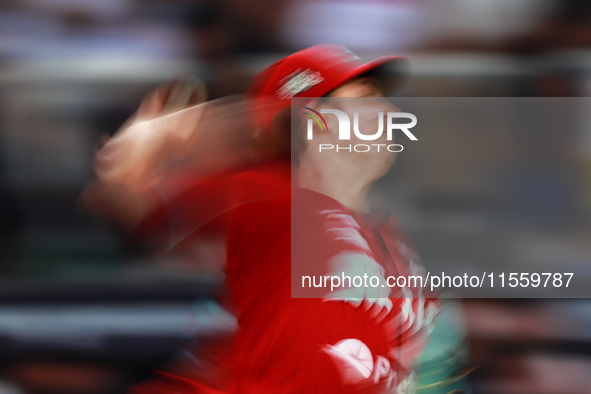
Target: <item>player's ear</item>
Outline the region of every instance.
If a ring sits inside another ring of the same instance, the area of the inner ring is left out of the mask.
[[[291,129],[291,117],[292,113],[291,108],[287,108],[282,110],[278,111],[274,118],[272,126],[274,130],[274,133],[282,135],[283,134],[289,134]]]

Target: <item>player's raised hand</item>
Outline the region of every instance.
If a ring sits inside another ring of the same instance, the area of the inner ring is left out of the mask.
[[[94,166],[95,171],[99,179],[106,184],[122,184],[133,190],[142,190],[150,186],[156,179],[156,173],[166,157],[182,148],[184,140],[188,139],[192,133],[194,125],[198,123],[203,111],[198,107],[207,99],[207,94],[204,84],[199,79],[192,78],[163,84],[144,98],[135,114],[127,120],[114,136],[105,143],[96,155]],[[192,111],[182,111],[187,108],[196,108]]]

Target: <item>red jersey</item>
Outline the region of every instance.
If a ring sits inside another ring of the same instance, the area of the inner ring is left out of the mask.
[[[187,392],[270,393],[290,393],[405,392],[412,381],[412,365],[423,346],[436,314],[435,304],[409,289],[398,289],[396,293],[386,286],[373,289],[342,287],[335,289],[317,287],[302,296],[309,298],[292,298],[292,289],[297,287],[302,275],[361,274],[367,272],[381,278],[418,272],[421,268],[391,215],[362,215],[347,208],[332,198],[309,190],[292,188],[289,165],[269,165],[222,176],[193,184],[149,219],[137,233],[146,236],[153,227],[175,235],[170,244],[191,235],[218,232],[225,236],[227,248],[227,282],[239,327],[233,364],[226,366],[232,378],[219,387],[208,389],[201,383],[165,373],[163,381],[138,386],[133,393]]]

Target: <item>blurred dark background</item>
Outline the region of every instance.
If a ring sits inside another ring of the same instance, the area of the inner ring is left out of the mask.
[[[125,245],[111,229],[79,208],[76,198],[92,178],[91,164],[98,137],[103,133],[113,134],[149,90],[170,79],[196,73],[207,82],[213,98],[245,92],[250,77],[273,61],[295,50],[319,43],[343,44],[368,59],[387,54],[404,54],[411,59],[415,75],[400,96],[479,97],[587,97],[591,91],[591,3],[581,0],[213,0],[3,0],[0,5],[0,393],[122,393],[126,385],[147,378],[151,370],[184,356],[182,349],[194,349],[235,328],[235,320],[214,301],[220,297],[221,274],[201,271],[192,253],[152,257]],[[480,255],[500,256],[509,243],[554,262],[589,263],[591,198],[591,117],[583,116],[577,133],[521,137],[521,147],[509,146],[504,133],[487,135],[486,141],[441,139],[442,149],[425,157],[400,158],[393,181],[399,188],[395,205],[425,260],[440,258],[468,260]],[[489,300],[463,300],[461,307],[469,348],[472,388],[476,393],[587,393],[591,384],[591,304],[586,300]],[[501,205],[504,213],[513,217],[501,227],[488,219],[495,194],[486,192],[486,181],[513,171],[521,177],[504,177],[516,193],[510,205]],[[551,172],[543,170],[548,162],[556,164]],[[471,177],[458,170],[468,165]]]

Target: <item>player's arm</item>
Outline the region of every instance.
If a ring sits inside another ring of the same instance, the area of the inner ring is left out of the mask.
[[[194,224],[200,223],[226,205],[226,200],[231,194],[226,175],[252,163],[250,155],[251,130],[248,120],[248,111],[253,103],[240,97],[232,97],[199,103],[199,97],[204,98],[200,88],[192,86],[198,92],[190,95],[184,90],[164,85],[145,99],[136,113],[97,153],[94,164],[96,179],[82,195],[82,202],[89,209],[126,232],[132,231],[157,211],[166,210],[170,221]],[[186,108],[179,109],[184,99],[190,96],[191,100]]]

